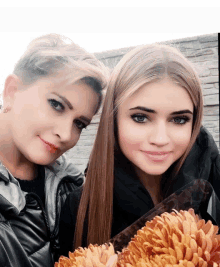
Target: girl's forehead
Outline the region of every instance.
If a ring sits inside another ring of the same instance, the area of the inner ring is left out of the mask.
[[[122,107],[128,108],[138,104],[138,106],[143,105],[154,109],[156,108],[169,107],[173,109],[189,108],[193,110],[193,103],[189,94],[186,89],[175,83],[169,80],[161,80],[163,81],[149,83],[142,86],[122,103]]]

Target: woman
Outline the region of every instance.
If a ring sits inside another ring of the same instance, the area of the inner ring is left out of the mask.
[[[97,135],[89,162],[85,183],[78,209],[77,201],[80,197],[80,192],[71,194],[67,199],[61,218],[61,248],[64,255],[68,255],[68,250],[72,250],[71,238],[67,239],[67,235],[72,238],[75,230],[74,249],[80,246],[87,246],[91,244],[102,244],[123,230],[175,191],[195,179],[199,178],[208,180],[216,190],[218,197],[220,197],[220,156],[216,145],[212,137],[201,125],[203,113],[203,107],[202,90],[198,76],[188,60],[174,48],[161,45],[151,45],[137,48],[127,54],[119,63],[112,72],[104,104]]]
[[[68,194],[81,187],[84,182],[84,177],[63,155],[66,151],[75,146],[83,129],[88,126],[93,116],[99,109],[102,98],[102,90],[105,85],[105,70],[99,61],[80,47],[58,35],[52,34],[38,38],[31,42],[25,53],[16,64],[13,73],[6,78],[3,96],[3,111],[0,115],[0,215],[0,266],[47,267],[52,266],[59,253],[58,227],[61,208]]]

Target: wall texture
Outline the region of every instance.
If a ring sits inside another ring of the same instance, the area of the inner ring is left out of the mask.
[[[204,112],[203,125],[211,132],[219,149],[219,87],[218,64],[218,33],[193,37],[163,42],[162,43],[178,48],[194,65],[201,79],[204,98]],[[80,170],[84,171],[90,155],[97,130],[100,115],[100,111],[94,118],[90,126],[82,132],[81,137],[77,145],[66,153]],[[117,64],[124,55],[135,47],[130,47],[128,48],[118,49],[95,54],[98,59],[111,69]]]

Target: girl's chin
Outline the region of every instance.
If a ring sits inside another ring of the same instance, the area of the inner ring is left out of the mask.
[[[140,168],[143,172],[149,175],[156,176],[162,175],[169,169],[167,168],[148,168],[144,167],[146,168]]]

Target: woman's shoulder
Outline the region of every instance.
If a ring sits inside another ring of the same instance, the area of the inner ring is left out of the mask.
[[[215,162],[219,154],[219,150],[215,141],[213,137],[209,131],[203,126],[202,126],[196,140],[187,157],[182,168],[187,169],[183,167],[185,166],[188,170],[192,166],[195,170],[196,166],[200,171],[200,173],[206,170],[210,169],[211,165]]]
[[[63,207],[61,211],[60,220],[59,233],[60,251],[61,255],[68,256],[69,251],[72,251],[74,235],[75,231],[76,222],[77,214],[81,196],[82,190],[82,188],[78,188],[69,194],[67,197]]]
[[[57,173],[59,172],[68,173],[70,175],[77,176],[82,174],[82,173],[67,155],[63,154],[54,162],[46,166],[46,167],[52,171]]]
[[[81,197],[82,193],[83,187],[82,187],[75,189],[75,190],[68,194],[66,203],[69,207],[73,215],[74,214],[77,212]]]
[[[55,202],[60,202],[62,207],[65,202],[68,203],[70,202],[69,198],[77,197],[77,200],[85,181],[85,177],[66,156],[62,156],[52,165],[45,167],[45,187],[47,196],[47,200],[51,210],[55,210],[53,211],[56,212]]]
[[[62,156],[58,158],[55,162],[49,165],[45,166],[45,173],[46,177],[50,176],[51,171],[56,177],[56,180],[58,181],[64,180],[62,181],[68,183],[72,183],[74,184],[74,188],[80,187],[84,184],[85,180],[85,177],[83,173],[78,169],[76,165],[72,163],[71,159],[66,156],[67,155],[62,155]]]
[[[197,138],[196,142],[196,146],[200,148],[202,152],[208,151],[210,155],[214,158],[218,156],[219,155],[219,151],[216,143],[212,135],[208,130],[208,129],[203,126],[202,126],[200,130],[200,132]]]
[[[202,126],[200,130],[199,134],[191,150],[187,156],[187,157],[180,171],[181,174],[186,174],[190,176],[195,176],[195,179],[199,177],[207,180],[209,179],[211,174],[210,174],[213,164],[216,164],[216,161],[219,161],[219,151],[216,143],[213,137],[209,131],[204,127]]]

